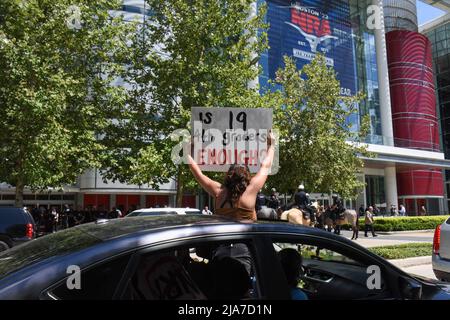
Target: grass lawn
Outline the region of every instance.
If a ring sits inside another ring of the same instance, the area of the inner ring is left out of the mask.
[[[427,256],[431,256],[432,252],[432,243],[407,243],[409,244],[394,245],[390,246],[376,247],[369,248],[370,251],[386,259],[401,259],[414,257]]]

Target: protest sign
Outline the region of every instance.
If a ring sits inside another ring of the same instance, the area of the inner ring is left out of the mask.
[[[252,173],[257,172],[267,153],[267,141],[269,136],[269,132],[272,128],[272,110],[264,108],[251,108],[247,109],[241,108],[205,108],[197,107],[191,109],[192,113],[191,118],[191,132],[194,146],[192,155],[194,159],[204,171],[226,172],[231,164],[246,164]]]

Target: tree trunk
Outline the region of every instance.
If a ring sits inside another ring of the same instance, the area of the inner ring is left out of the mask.
[[[182,165],[180,165],[178,170],[177,177],[177,186],[176,203],[176,207],[181,208],[182,206],[183,199],[184,185],[182,167]]]
[[[24,184],[22,180],[20,179],[18,179],[18,180],[15,187],[15,207],[23,207],[24,205],[23,198],[24,188]]]

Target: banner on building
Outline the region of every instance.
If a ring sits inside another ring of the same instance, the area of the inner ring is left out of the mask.
[[[297,1],[281,0],[267,0],[268,6],[267,19],[270,26],[268,31],[269,45],[268,57],[269,77],[274,79],[276,71],[283,66],[283,56],[287,55],[296,58],[298,68],[300,69],[312,60],[319,53],[324,55],[329,66],[333,67],[341,84],[341,94],[345,96],[355,95],[356,91],[356,70],[354,40],[350,17],[350,7],[348,1],[342,0],[301,0]]]

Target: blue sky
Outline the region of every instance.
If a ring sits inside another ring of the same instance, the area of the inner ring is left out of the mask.
[[[444,14],[445,14],[445,12],[432,6],[431,6],[420,1],[417,1],[418,21],[419,25],[421,25],[434,19]]]

